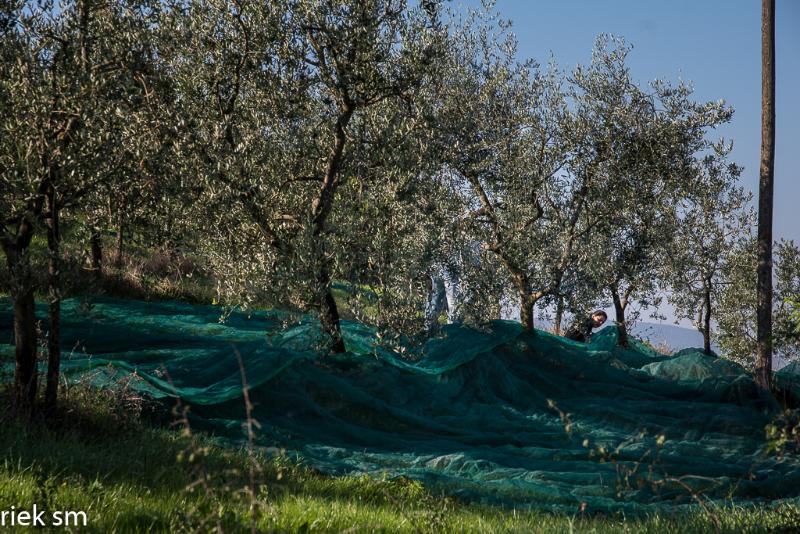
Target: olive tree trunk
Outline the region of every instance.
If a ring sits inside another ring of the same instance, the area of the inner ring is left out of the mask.
[[[554,321],[554,333],[557,335],[561,335],[561,327],[563,319],[564,305],[564,297],[560,294],[557,299]]]
[[[710,282],[707,281],[707,284],[704,293],[704,310],[703,325],[704,353],[708,355],[712,355],[710,338],[711,328],[712,305],[711,303],[711,291]]]
[[[118,218],[117,231],[115,241],[115,246],[113,263],[114,267],[118,268],[122,267],[123,257],[124,229],[124,219],[121,209]]]
[[[93,226],[90,238],[91,260],[91,270],[93,275],[96,280],[100,279],[102,275],[103,251],[102,247],[101,230]]]
[[[628,335],[625,315],[625,311],[628,303],[627,298],[623,296],[621,297],[617,288],[613,287],[611,289],[612,298],[615,310],[615,320],[618,331],[618,345],[627,348],[628,346]]]
[[[332,210],[336,191],[340,183],[340,170],[346,142],[346,135],[345,130],[355,109],[346,104],[336,123],[334,131],[334,143],[328,160],[322,185],[317,196],[312,203],[311,210],[313,229],[313,235],[317,252],[317,278],[316,282],[318,297],[317,305],[323,330],[331,337],[331,351],[335,353],[342,353],[346,351],[345,345],[342,337],[338,308],[332,293],[329,261],[325,253],[323,236],[327,219]]]
[[[60,248],[59,209],[55,190],[52,186],[48,191],[46,196],[47,210],[47,216],[45,221],[47,228],[48,254],[48,313],[49,321],[47,377],[45,393],[45,410],[51,410],[56,407],[60,369],[60,327],[61,293],[60,266],[59,258]]]
[[[15,411],[24,414],[32,411],[37,389],[37,340],[34,291],[28,249],[33,233],[33,226],[28,220],[22,220],[15,238],[3,239],[3,248],[11,277],[13,306],[13,322],[15,349],[14,404]]]

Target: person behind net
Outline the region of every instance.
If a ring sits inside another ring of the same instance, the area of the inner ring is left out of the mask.
[[[564,337],[573,340],[588,343],[591,339],[593,329],[601,327],[607,321],[607,315],[605,311],[601,310],[596,310],[587,318],[583,320],[575,320],[565,333]]]

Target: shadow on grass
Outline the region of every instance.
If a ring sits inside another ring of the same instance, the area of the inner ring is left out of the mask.
[[[47,415],[37,414],[30,420],[20,420],[8,412],[0,412],[0,449],[5,450],[5,472],[33,470],[41,477],[62,480],[100,481],[106,485],[125,484],[146,488],[156,494],[182,492],[196,484],[201,476],[213,486],[205,489],[225,491],[235,488],[241,489],[251,483],[249,470],[252,466],[245,450],[225,448],[203,433],[193,434],[188,432],[173,408],[164,402],[122,399],[115,392],[79,385],[71,388],[62,398],[56,412]],[[299,494],[316,499],[338,501],[354,499],[376,505],[392,505],[398,497],[432,497],[418,483],[405,479],[381,481],[364,477],[329,477],[313,469],[298,465],[283,457],[270,456],[257,452],[254,459],[258,485],[274,497]],[[10,406],[10,391],[5,389],[0,392],[0,403]]]

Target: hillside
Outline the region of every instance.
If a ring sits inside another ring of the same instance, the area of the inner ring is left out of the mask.
[[[598,333],[589,347],[541,332],[526,333],[515,323],[497,322],[483,332],[453,325],[422,347],[409,346],[402,356],[378,346],[373,330],[356,323],[345,323],[346,355],[324,357],[314,349],[319,327],[307,317],[287,329],[279,327],[287,317],[277,313],[234,314],[222,325],[215,307],[99,299],[89,308],[74,300],[64,302],[63,348],[76,348],[64,364],[66,375],[102,386],[132,388],[169,406],[180,400],[191,405],[191,424],[233,445],[244,443],[245,404],[242,397],[242,370],[248,383],[253,418],[261,424],[254,443],[271,451],[281,450],[322,472],[420,480],[427,488],[471,502],[556,511],[578,510],[636,513],[693,506],[699,494],[705,499],[744,504],[799,497],[800,460],[790,457],[780,460],[764,453],[767,443],[763,429],[780,410],[736,364],[687,350],[669,358],[636,344],[627,350],[617,347],[613,328]],[[7,301],[0,312],[0,339],[9,339],[11,318]],[[10,355],[10,345],[0,349]]]

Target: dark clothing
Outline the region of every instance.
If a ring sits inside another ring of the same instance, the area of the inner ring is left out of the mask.
[[[591,339],[594,323],[591,317],[582,321],[574,322],[567,330],[563,336],[567,338],[576,341],[588,343]]]

